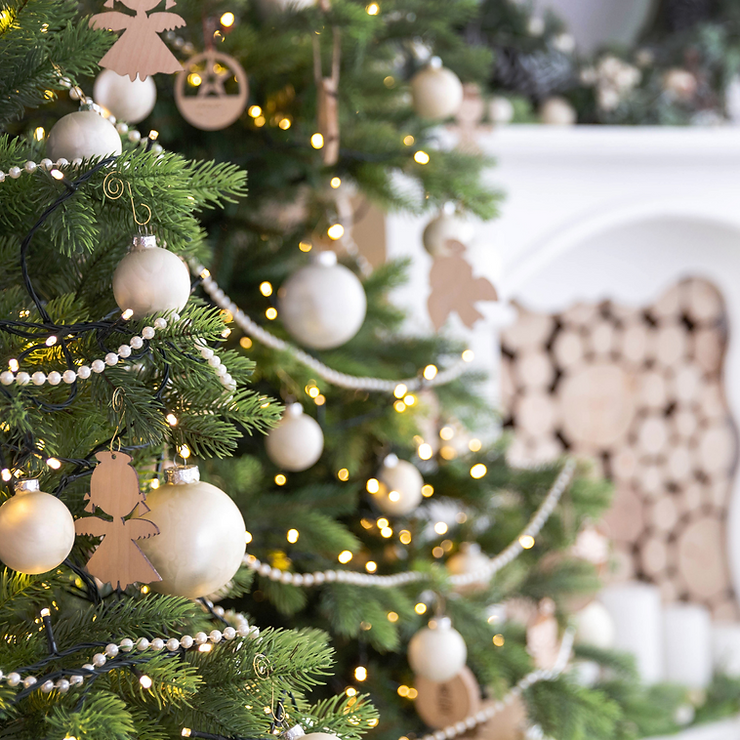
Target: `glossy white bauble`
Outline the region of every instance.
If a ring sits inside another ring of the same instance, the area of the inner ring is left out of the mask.
[[[246,527],[240,511],[234,502],[224,491],[206,482],[195,481],[184,483],[170,482],[147,494],[146,504],[151,511],[140,511],[138,515],[153,522],[160,529],[160,534],[137,542],[163,580],[151,583],[151,588],[159,592],[195,599],[217,591],[229,582],[240,567],[246,548]],[[168,480],[177,480],[179,475],[187,477],[196,467],[189,466],[185,468],[166,470]]]
[[[473,239],[475,232],[474,226],[470,221],[445,212],[442,212],[428,223],[423,232],[422,241],[427,252],[434,257],[450,256],[451,252],[447,246],[447,240],[456,240],[466,245]]]
[[[491,99],[489,106],[489,115],[492,122],[496,124],[503,125],[509,124],[513,120],[515,113],[514,107],[512,103],[508,98],[501,96],[496,96]]]
[[[155,236],[135,236],[133,249],[121,260],[114,273],[112,283],[115,300],[122,311],[133,310],[133,318],[137,320],[152,314],[174,310],[179,311],[183,309],[190,295],[190,277],[188,269],[182,259],[172,252],[156,246]]]
[[[616,631],[613,619],[604,605],[597,601],[593,601],[574,615],[573,619],[576,630],[575,637],[575,643],[587,645],[602,649],[610,649],[615,645]]]
[[[378,479],[380,483],[380,490],[373,496],[373,500],[384,513],[397,516],[403,516],[412,512],[419,504],[423,498],[422,489],[424,483],[421,474],[413,464],[404,460],[400,460],[394,455],[388,455],[378,473]]]
[[[270,431],[265,440],[266,452],[271,461],[280,468],[292,472],[296,472],[306,470],[316,463],[322,454],[324,438],[321,428],[315,420],[304,413],[301,404],[296,403],[289,406],[278,425]]]
[[[32,575],[44,573],[57,567],[67,558],[75,542],[75,527],[73,517],[65,504],[56,497],[38,490],[38,481],[32,479],[19,483],[16,494],[0,506],[0,559],[7,567],[24,574]]]
[[[411,88],[414,111],[421,117],[429,120],[440,121],[450,118],[458,112],[463,102],[463,86],[459,78],[450,70],[442,66],[441,61],[438,57],[433,57],[429,64],[414,75],[411,80]]]
[[[466,664],[467,654],[466,644],[459,632],[453,628],[449,619],[445,617],[440,617],[429,621],[429,626],[421,629],[411,638],[408,648],[408,658],[409,664],[414,673],[434,682],[443,682],[449,680],[459,673]]]
[[[351,270],[336,263],[336,255],[332,252],[321,252],[315,262],[297,270],[283,285],[278,292],[280,316],[286,329],[299,344],[314,349],[329,349],[341,346],[351,339],[361,327],[365,317],[367,305],[366,296],[361,282]]]
[[[542,123],[550,125],[567,126],[574,125],[577,120],[577,113],[571,104],[563,98],[559,97],[552,97],[544,101],[539,110],[540,119]]]
[[[143,81],[137,77],[133,82],[128,76],[122,76],[110,69],[104,69],[96,78],[93,89],[93,98],[97,104],[104,107],[117,119],[134,124],[140,122],[150,114],[154,107],[157,97],[156,85],[152,77],[148,76]]]
[[[269,15],[275,13],[282,13],[289,9],[296,10],[302,10],[306,8],[314,6],[317,0],[258,0],[258,6],[263,15]]]
[[[122,150],[121,138],[114,125],[109,121],[93,111],[79,111],[68,114],[57,121],[50,130],[46,145],[47,157],[55,162],[61,158],[71,161],[78,158],[104,157],[121,154]]]

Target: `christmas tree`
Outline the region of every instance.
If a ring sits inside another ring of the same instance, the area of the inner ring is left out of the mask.
[[[158,87],[159,102],[150,121],[176,149],[243,165],[249,170],[253,196],[206,218],[215,248],[214,259],[198,267],[205,291],[230,322],[228,344],[256,362],[255,382],[262,395],[281,398],[288,408],[279,427],[266,438],[243,438],[237,457],[205,465],[209,480],[230,490],[249,521],[248,569],[258,576],[243,598],[223,591],[227,604],[247,611],[262,623],[328,629],[338,650],[339,670],[332,688],[352,699],[367,689],[382,716],[372,735],[385,738],[446,737],[529,725],[555,738],[623,738],[676,729],[671,715],[686,693],[676,688],[641,689],[629,660],[591,643],[576,647],[579,660],[604,666],[588,681],[577,671],[564,671],[572,639],[568,619],[598,588],[599,555],[573,547],[582,533],[600,542],[592,527],[609,503],[609,488],[566,460],[534,470],[515,469],[506,462],[504,441],[497,441],[497,419],[478,393],[479,375],[465,371],[471,353],[445,334],[421,338],[404,332],[404,315],[387,299],[409,265],[388,262],[372,270],[356,245],[352,228],[365,203],[432,216],[424,243],[442,269],[458,256],[471,216],[492,217],[497,196],[482,184],[483,156],[446,148],[442,124],[456,114],[463,99],[462,83],[486,79],[491,62],[489,50],[470,44],[462,32],[478,11],[475,3],[400,2],[361,3],[338,0],[330,3],[212,3],[206,11],[181,3],[190,30],[168,36],[185,66],[176,100],[169,82]],[[213,132],[209,121],[190,119],[182,90],[195,96],[220,68],[249,71],[249,94],[242,113]],[[498,605],[506,602],[512,619],[504,620]]]
[[[8,133],[0,135],[0,249],[4,266],[0,304],[1,405],[0,450],[0,737],[56,740],[134,738],[300,736],[304,731],[353,738],[378,722],[373,708],[361,698],[332,697],[312,706],[305,696],[332,672],[332,652],[318,630],[257,629],[240,613],[217,606],[204,597],[234,577],[244,555],[246,527],[237,508],[226,493],[198,480],[197,468],[183,464],[168,469],[166,481],[161,478],[164,457],[220,457],[231,453],[243,432],[263,432],[279,416],[279,406],[248,386],[254,363],[238,352],[219,347],[226,328],[221,312],[190,294],[190,273],[181,258],[204,258],[206,232],[198,219],[203,209],[218,208],[245,195],[245,173],[232,165],[188,160],[157,145],[155,132],[143,136],[106,118],[78,86],[110,46],[114,38],[77,17],[78,5],[68,0],[5,3],[0,11],[0,56],[3,67],[0,123]],[[250,586],[240,574],[236,591]],[[60,117],[81,103],[84,109]]]

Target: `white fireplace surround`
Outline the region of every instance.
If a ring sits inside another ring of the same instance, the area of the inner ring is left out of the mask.
[[[736,336],[740,321],[740,128],[571,127],[511,126],[484,135],[479,142],[485,153],[496,158],[496,166],[486,173],[487,182],[505,192],[500,218],[482,225],[468,255],[477,273],[492,279],[505,301],[515,300],[534,310],[556,312],[577,301],[597,302],[608,298],[635,306],[649,303],[680,278],[690,275],[705,277],[717,285],[726,300],[730,326],[725,385],[734,418],[740,421],[740,342]],[[388,225],[388,256],[413,256],[415,265],[411,283],[397,294],[396,299],[413,310],[415,328],[430,330],[426,306],[429,257],[421,246],[421,232],[427,219],[392,218]],[[452,321],[453,332],[467,334],[479,364],[489,370],[497,367],[496,326],[504,317],[500,306],[480,304],[487,317],[470,332]],[[728,525],[729,556],[735,589],[740,594],[740,483],[736,482]]]

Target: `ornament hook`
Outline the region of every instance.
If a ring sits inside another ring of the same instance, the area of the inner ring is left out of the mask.
[[[103,190],[105,195],[112,200],[116,200],[122,197],[127,188],[135,223],[140,226],[145,226],[151,221],[152,211],[150,207],[144,203],[138,204],[146,210],[147,214],[146,219],[142,221],[137,217],[137,206],[134,200],[133,193],[130,182],[125,182],[121,177],[119,172],[115,171],[105,176],[103,183]]]

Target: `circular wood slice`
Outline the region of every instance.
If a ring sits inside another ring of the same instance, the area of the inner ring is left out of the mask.
[[[556,413],[556,407],[548,393],[532,389],[519,397],[516,406],[516,416],[518,424],[524,432],[535,438],[550,434],[554,429],[557,420]]]
[[[704,486],[698,482],[691,482],[684,486],[679,496],[679,505],[682,516],[690,515],[700,509],[702,505],[704,497]]]
[[[714,517],[702,517],[690,523],[680,534],[677,543],[678,568],[681,578],[693,599],[700,600],[707,599],[724,591],[729,581],[724,552],[724,524]]]
[[[566,329],[559,332],[553,344],[552,352],[559,366],[564,370],[568,370],[581,364],[584,353],[584,345],[583,340],[577,331]]]
[[[639,424],[637,430],[637,438],[639,449],[647,456],[653,456],[661,454],[667,451],[669,434],[668,424],[666,418],[662,415],[651,415],[644,418]]]
[[[504,411],[510,411],[512,403],[517,391],[513,375],[513,370],[512,363],[505,357],[501,357],[500,372],[499,376],[500,380],[499,386],[501,397],[501,403]]]
[[[554,318],[549,315],[531,312],[519,306],[518,318],[514,325],[503,333],[503,343],[511,349],[517,351],[527,348],[535,348],[544,346],[553,331],[555,324]]]
[[[699,445],[699,457],[703,470],[712,475],[720,473],[728,474],[737,459],[737,450],[735,434],[729,423],[725,422],[713,426],[705,430],[701,435]]]
[[[651,312],[657,319],[668,318],[673,318],[681,313],[681,306],[680,301],[682,290],[681,285],[677,284],[665,291],[651,307]]]
[[[654,371],[648,371],[638,377],[639,391],[639,402],[641,406],[651,409],[663,409],[667,404],[667,391],[665,379],[662,373]]]
[[[631,479],[636,473],[638,469],[638,456],[633,447],[619,447],[614,452],[611,458],[611,469],[613,477],[625,481]]]
[[[726,418],[728,413],[728,409],[723,391],[718,381],[714,380],[705,382],[700,389],[699,396],[699,406],[702,416],[706,419],[716,420]]]
[[[647,519],[652,524],[654,531],[667,533],[673,530],[678,521],[679,517],[677,502],[672,494],[666,493],[655,501],[648,505]]]
[[[615,542],[635,542],[641,534],[644,528],[644,517],[642,497],[631,486],[619,485],[616,489],[612,505],[606,514],[604,520]]]
[[[564,449],[561,441],[555,437],[544,437],[536,441],[531,451],[532,460],[537,464],[553,461],[563,455]]]
[[[691,439],[698,429],[698,419],[696,413],[689,407],[679,405],[671,418],[671,426],[672,430],[679,439],[684,440]]]
[[[657,330],[655,340],[656,360],[666,367],[670,367],[681,360],[687,353],[687,333],[685,327],[677,322],[666,323]]]
[[[414,682],[418,695],[415,701],[415,708],[419,716],[425,724],[434,729],[440,729],[456,723],[478,712],[481,706],[481,694],[479,685],[472,671],[466,666],[454,678],[440,684],[416,675]]]
[[[650,537],[640,546],[640,561],[643,569],[646,574],[653,578],[664,572],[668,563],[668,551],[666,543],[663,539],[656,537]]]
[[[618,347],[624,360],[630,365],[639,367],[647,360],[654,356],[654,331],[644,322],[632,323],[625,326],[619,337]]]
[[[563,425],[569,438],[590,446],[603,448],[615,446],[623,440],[628,430],[635,412],[635,383],[633,377],[622,368],[614,364],[601,363],[585,367],[578,372],[565,379],[561,386],[560,396],[563,418]]]
[[[699,279],[693,279],[687,282],[684,294],[685,310],[692,322],[705,324],[717,322],[725,314],[724,302],[718,290],[707,281]]]
[[[655,500],[664,494],[665,488],[665,484],[662,465],[658,463],[644,463],[643,471],[639,478],[640,486],[645,497],[650,500]]]
[[[606,319],[600,319],[589,329],[591,349],[597,358],[608,360],[615,349],[616,341],[614,324]]]
[[[697,329],[693,336],[693,355],[697,363],[705,372],[712,373],[718,372],[721,366],[726,344],[724,333],[720,329],[711,327]]]
[[[521,356],[517,358],[518,377],[523,385],[528,388],[545,389],[553,383],[555,370],[551,360],[546,351],[539,349],[529,349],[522,352]]]
[[[701,368],[695,363],[684,358],[681,365],[675,368],[671,384],[671,393],[676,401],[689,403],[697,400],[702,383],[704,374]]]
[[[592,326],[599,315],[599,310],[597,306],[593,304],[577,303],[561,313],[560,317],[563,324],[568,327],[578,330]]]

